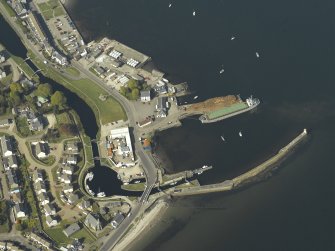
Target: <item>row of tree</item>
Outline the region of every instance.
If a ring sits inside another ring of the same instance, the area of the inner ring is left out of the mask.
[[[139,81],[132,79],[128,81],[126,85],[121,87],[120,89],[120,93],[128,99],[131,100],[135,100],[139,99],[141,90],[145,90],[149,89],[149,86],[145,83],[141,84]]]

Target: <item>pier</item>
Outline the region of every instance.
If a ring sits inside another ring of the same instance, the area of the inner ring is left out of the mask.
[[[253,168],[249,171],[230,180],[226,180],[223,182],[214,184],[195,187],[183,188],[179,189],[175,189],[171,193],[175,196],[193,195],[200,194],[216,192],[220,192],[233,190],[238,188],[246,182],[247,182],[259,175],[265,172],[272,167],[277,164],[285,158],[308,134],[307,130],[305,128],[302,133],[301,133],[288,144],[284,147],[279,150],[278,153],[263,163]]]

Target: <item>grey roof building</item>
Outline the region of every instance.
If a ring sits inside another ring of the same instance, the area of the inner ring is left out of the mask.
[[[90,213],[89,213],[85,219],[85,220],[84,224],[88,227],[89,227],[94,230],[97,231],[102,229],[101,223],[99,219],[99,216],[98,215],[94,215]]]
[[[0,127],[5,127],[10,125],[10,120],[8,119],[1,119],[0,122]]]
[[[79,196],[76,194],[70,194],[67,199],[68,203],[70,204],[74,204],[79,200]]]
[[[89,200],[85,199],[83,199],[78,205],[79,208],[83,210],[90,209],[92,204],[91,203]]]
[[[43,173],[41,169],[36,169],[35,171],[34,169],[33,176],[33,181],[36,183],[40,181],[44,181]]]
[[[72,224],[65,229],[64,228],[63,232],[68,238],[70,236],[81,229],[81,228],[78,223],[74,223]]]
[[[112,224],[113,228],[117,228],[122,222],[125,218],[123,215],[124,214],[118,213],[113,219],[111,223],[111,226]]]
[[[39,181],[35,183],[35,190],[37,194],[43,193],[44,192],[45,194],[46,190],[46,187],[44,183],[45,182]]]
[[[10,156],[3,158],[3,165],[6,171],[7,170],[10,168],[16,168],[18,167],[18,163],[17,159],[15,155],[10,155]]]
[[[66,145],[66,150],[69,151],[74,152],[78,152],[79,149],[78,144],[77,142],[68,142]]]
[[[31,131],[39,131],[43,130],[43,126],[44,127],[42,119],[39,117],[35,117],[37,118],[33,118],[30,122],[30,123],[29,127]]]
[[[0,141],[1,145],[2,155],[6,157],[12,155],[13,153],[13,148],[9,137],[7,136],[2,136],[1,138],[0,136]]]
[[[36,155],[39,158],[43,158],[47,157],[47,148],[45,143],[39,142],[38,142],[35,147]]]
[[[150,90],[144,90],[146,91],[141,91],[140,93],[141,97],[141,101],[143,102],[147,102],[151,100],[151,94]]]
[[[55,215],[56,213],[56,211],[55,207],[51,204],[47,204],[44,206],[45,214],[46,216],[51,215]]]

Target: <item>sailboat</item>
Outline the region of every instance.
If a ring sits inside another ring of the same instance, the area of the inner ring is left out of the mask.
[[[196,14],[195,9],[193,12],[193,16],[197,15]]]
[[[222,135],[221,138],[224,142],[225,140],[225,139]]]
[[[242,136],[242,132],[240,130],[239,135],[241,138]]]
[[[169,8],[171,8],[172,4],[171,2],[169,5]]]
[[[194,99],[195,101],[198,97],[199,96],[194,96],[193,100]]]
[[[219,73],[222,74],[224,71],[224,69],[222,68]]]
[[[256,52],[256,57],[259,58],[260,56],[258,52]]]
[[[235,38],[235,36],[233,36],[232,35],[231,40],[234,40]]]

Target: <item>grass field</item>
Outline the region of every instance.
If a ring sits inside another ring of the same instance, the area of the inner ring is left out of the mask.
[[[66,72],[71,75],[78,77],[80,74],[80,73],[76,68],[69,66],[71,67],[67,67],[66,70]]]
[[[38,6],[44,18],[47,20],[51,18],[60,16],[66,14],[63,9],[63,8],[57,0],[50,0],[50,1],[42,3],[39,3]]]
[[[32,68],[24,61],[25,60],[21,58],[13,55],[11,55],[11,57],[14,61],[19,67],[28,77],[32,78],[34,74],[34,72]]]
[[[65,77],[46,65],[33,54],[29,50],[28,54],[34,63],[41,69],[44,75],[50,78],[66,87],[75,93],[83,99],[93,110],[99,123],[104,124],[115,121],[120,120],[126,120],[127,118],[125,113],[123,109],[119,103],[114,99],[109,96],[107,100],[103,101],[99,99],[100,94],[107,95],[106,91],[104,90],[91,80],[87,79],[72,80]]]
[[[6,0],[0,0],[1,3],[4,7],[8,13],[11,17],[15,17],[16,15],[15,11],[7,4]]]
[[[64,112],[60,114],[56,114],[56,119],[58,124],[72,124],[72,122],[69,116],[66,112]]]
[[[144,191],[145,187],[145,183],[137,183],[139,184],[134,184],[122,185],[121,188],[125,190],[132,191]]]
[[[28,123],[27,124],[27,119],[23,117],[18,117],[16,120],[16,124],[18,132],[22,135],[20,136],[26,137],[32,135],[31,131],[30,131]]]

